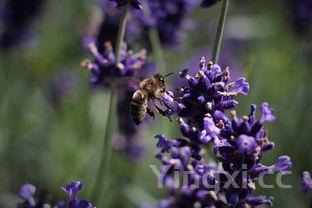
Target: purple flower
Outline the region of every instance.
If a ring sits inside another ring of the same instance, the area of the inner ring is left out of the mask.
[[[306,193],[307,193],[307,192],[312,190],[312,181],[310,173],[308,171],[304,171],[302,176],[301,187],[303,192]]]
[[[245,135],[241,135],[237,138],[236,142],[237,148],[239,153],[250,155],[253,153],[254,153],[256,146],[257,146],[255,138]]]
[[[238,78],[235,82],[233,87],[230,91],[233,93],[240,94],[238,93],[245,95],[245,96],[248,94],[249,90],[249,84],[244,77],[242,77]]]
[[[274,143],[269,140],[263,125],[267,122],[273,122],[276,118],[272,109],[267,102],[262,104],[260,118],[256,118],[256,105],[251,105],[249,116],[238,117],[234,110],[229,113],[233,118],[228,118],[226,111],[238,105],[235,97],[239,94],[247,95],[250,87],[245,78],[240,77],[234,82],[230,82],[229,68],[222,70],[220,66],[201,58],[197,72],[192,76],[187,69],[180,72],[180,77],[186,81],[175,93],[167,92],[162,97],[162,101],[174,111],[180,124],[180,129],[183,139],[169,139],[161,134],[154,136],[159,139],[157,146],[161,151],[156,156],[163,164],[162,172],[164,185],[170,190],[170,197],[160,202],[156,207],[247,207],[267,205],[273,206],[273,197],[254,195],[257,180],[272,172],[279,172],[283,173],[291,168],[292,164],[289,156],[281,156],[275,164],[267,166],[260,163],[266,152],[273,149]],[[213,146],[213,153],[218,161],[218,164],[211,166],[205,159],[204,155],[210,142]],[[176,184],[174,178],[176,172],[181,173],[187,171],[187,185],[180,187]],[[231,178],[236,183],[228,185],[228,176],[236,172],[239,177]],[[218,186],[218,191],[212,188],[213,184]]]
[[[25,202],[25,204],[28,204],[30,208],[31,207],[35,207],[36,205],[34,197],[36,191],[36,187],[30,184],[25,184],[20,188],[19,195]]]
[[[116,58],[111,45],[108,41],[105,44],[105,49],[103,53],[99,52],[94,42],[90,42],[88,47],[90,51],[94,57],[94,61],[89,60],[85,60],[80,64],[90,71],[93,75],[91,79],[91,83],[95,86],[100,86],[104,87],[106,86],[110,86],[114,83],[118,83],[118,79],[122,77],[129,77],[138,75],[143,69],[145,63],[146,55],[146,51],[142,50],[138,53],[134,53],[130,50],[127,50],[127,46],[125,44],[121,51],[121,59],[120,63],[116,63]]]
[[[144,29],[148,34],[147,30],[151,27],[153,27],[157,30],[159,37],[160,41],[164,47],[175,47],[179,46],[183,37],[184,33],[189,27],[190,24],[187,17],[195,6],[197,5],[198,0],[177,0],[173,1],[163,0],[146,0],[143,5],[145,12],[135,12],[135,16],[139,19],[140,23],[144,25]]]
[[[227,118],[223,112],[226,110],[231,109],[238,105],[238,102],[234,98],[239,94],[247,95],[249,89],[249,85],[245,78],[241,77],[234,82],[230,82],[229,69],[222,70],[220,66],[206,61],[204,57],[200,60],[198,69],[194,75],[189,74],[188,70],[186,69],[180,72],[180,77],[185,80],[185,84],[179,88],[177,92],[170,96],[166,95],[163,96],[163,101],[180,117],[181,131],[183,135],[194,142],[207,143],[211,141],[216,142],[220,129]]]
[[[160,148],[160,149],[162,153],[167,152],[169,152],[170,149],[173,145],[172,141],[168,140],[164,135],[156,135],[153,137],[159,139],[159,140],[156,146],[159,148]]]
[[[76,199],[77,195],[77,194],[81,189],[83,185],[82,182],[78,181],[76,182],[72,182],[68,184],[64,187],[62,189],[69,195],[70,199],[71,200],[72,200]]]
[[[275,121],[276,117],[274,114],[274,113],[273,109],[269,107],[269,104],[265,102],[265,103],[262,104],[261,109],[261,114],[260,123],[271,122]]]
[[[75,181],[77,182],[72,182],[68,184],[64,187],[61,188],[68,194],[68,195],[70,199],[69,206],[69,208],[95,208],[88,201],[84,200],[79,200],[77,197],[78,192],[81,190],[83,185],[81,181]],[[62,204],[61,205],[62,207]]]
[[[255,115],[256,106],[252,104],[250,114],[241,118],[237,117],[234,111],[232,113],[232,120],[228,118],[221,111],[217,111],[215,119],[206,114],[203,119],[202,128],[200,132],[197,127],[192,126],[180,119],[182,135],[186,137],[183,143],[178,143],[178,139],[170,140],[161,134],[156,136],[159,140],[157,146],[162,151],[156,156],[161,160],[165,167],[170,166],[164,173],[164,183],[171,193],[171,197],[165,200],[167,207],[192,207],[195,203],[202,207],[217,206],[225,207],[229,206],[238,207],[242,207],[248,205],[252,207],[260,205],[273,205],[273,197],[254,195],[256,181],[271,172],[284,172],[290,169],[292,165],[289,156],[280,156],[276,164],[269,166],[265,166],[260,163],[265,152],[272,149],[274,145],[268,140],[266,132],[260,119],[265,117],[265,121],[271,120],[272,109],[268,107],[268,103],[264,103],[262,109],[266,113],[262,113],[258,121]],[[206,137],[206,132],[215,133],[214,146],[213,151],[223,169],[222,173],[216,164],[212,166],[205,162],[201,155],[206,143],[210,139]],[[176,187],[173,177],[175,170],[182,171],[189,171],[188,180],[188,186],[180,187]],[[239,188],[233,187],[224,187],[227,181],[225,175],[233,173],[235,171],[241,172],[240,177],[234,179]],[[216,193],[203,184],[199,183],[203,178],[203,176],[209,185],[220,184],[220,191]],[[187,74],[183,74],[189,80],[193,79]],[[160,202],[157,207],[162,207]],[[192,117],[185,118],[189,120],[193,118]],[[195,139],[200,137],[200,141]],[[216,177],[216,172],[220,177]]]
[[[273,171],[277,171],[282,173],[289,170],[292,166],[292,164],[289,156],[280,156],[278,159],[277,163],[272,167]]]
[[[199,141],[201,141],[203,143],[207,143],[217,138],[219,133],[220,133],[220,129],[216,127],[214,122],[212,118],[209,116],[205,116],[203,120],[203,129],[200,133],[199,137]]]

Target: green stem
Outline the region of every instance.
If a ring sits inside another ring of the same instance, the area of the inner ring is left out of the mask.
[[[158,68],[160,73],[164,75],[167,74],[166,63],[165,65],[165,60],[162,48],[159,38],[158,31],[154,28],[150,28],[149,31],[149,36],[152,47],[154,58],[156,60],[156,64]]]
[[[102,193],[107,189],[108,182],[109,168],[109,164],[112,152],[111,143],[111,139],[113,135],[115,127],[116,119],[115,121],[116,115],[116,110],[117,94],[113,88],[110,93],[109,100],[110,98],[108,109],[108,116],[106,122],[105,134],[104,137],[100,163],[98,171],[94,182],[94,186],[92,191],[91,200],[95,205],[100,205]]]
[[[109,184],[108,180],[110,172],[110,168],[109,167],[112,153],[111,142],[115,127],[116,123],[116,117],[117,95],[117,90],[116,86],[112,83],[109,99],[108,113],[108,117],[106,121],[105,135],[104,135],[101,159],[98,171],[94,182],[94,186],[92,191],[91,200],[95,205],[101,206],[101,198],[106,191]],[[123,9],[118,32],[116,46],[115,50],[116,64],[120,63],[121,59],[121,51],[123,44],[124,40],[127,21],[128,11],[128,6],[125,6]]]
[[[102,150],[101,159],[98,172],[94,183],[95,183],[92,191],[91,200],[94,204],[100,206],[101,204],[101,197],[106,190],[107,190],[109,174],[109,165],[112,152],[111,143],[111,139],[113,135],[115,127],[116,110],[117,100],[117,93],[114,85],[112,84],[111,88],[110,97],[110,102],[108,108],[108,117],[106,123],[105,133],[103,142],[103,146]],[[128,5],[123,10],[120,22],[115,51],[116,64],[120,63],[121,58],[121,54],[120,54],[124,40],[125,33],[127,20]]]
[[[125,33],[127,21],[128,11],[128,6],[125,6],[123,9],[121,19],[119,26],[119,30],[117,36],[116,48],[115,50],[116,64],[118,64],[119,63],[121,58],[120,54],[124,40]]]
[[[216,34],[213,48],[213,52],[212,59],[213,63],[217,63],[218,61],[220,50],[224,29],[227,13],[229,4],[229,0],[223,0],[222,5],[222,7],[219,18],[218,26]]]

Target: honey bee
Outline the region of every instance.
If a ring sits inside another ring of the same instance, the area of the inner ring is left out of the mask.
[[[131,115],[133,122],[137,125],[139,125],[145,117],[146,113],[154,119],[155,117],[154,113],[148,106],[148,101],[152,101],[154,106],[159,113],[165,116],[164,111],[155,104],[156,101],[159,101],[162,105],[163,103],[160,99],[161,93],[165,92],[166,89],[165,82],[164,78],[172,74],[172,73],[166,74],[168,75],[162,76],[163,75],[157,73],[151,77],[145,79],[139,83],[139,88],[138,90],[134,92],[130,106]],[[167,116],[169,119],[171,118]]]

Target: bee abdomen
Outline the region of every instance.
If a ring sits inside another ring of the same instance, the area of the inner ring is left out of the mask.
[[[148,102],[147,94],[146,92],[141,90],[137,90],[134,94],[132,98],[132,101],[130,106],[131,114],[132,119],[135,124],[140,124],[144,118],[147,110],[147,100]]]

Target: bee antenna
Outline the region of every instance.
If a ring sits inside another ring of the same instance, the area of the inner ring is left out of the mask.
[[[174,73],[170,73],[168,74],[163,76],[163,78],[167,77],[173,74]]]

